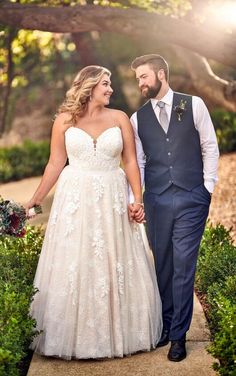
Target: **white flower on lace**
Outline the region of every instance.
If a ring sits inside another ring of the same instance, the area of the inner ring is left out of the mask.
[[[114,202],[113,209],[121,215],[125,213],[126,211],[126,206],[124,197],[122,192],[116,192],[114,196]]]
[[[70,293],[72,294],[74,292],[75,286],[75,281],[77,273],[77,266],[74,262],[73,264],[70,264],[70,265],[67,272],[67,277],[69,282],[70,288]]]
[[[143,330],[138,330],[140,331],[136,331],[138,338],[140,344],[145,343],[145,342],[147,335],[145,331]]]
[[[133,260],[129,260],[127,266],[128,264],[128,276],[129,286],[132,287],[133,283],[132,284],[133,280],[133,273],[134,269]]]
[[[73,223],[74,221],[71,217],[78,209],[80,205],[79,191],[78,186],[79,186],[79,182],[78,178],[75,178],[75,180],[72,185],[72,189],[68,196],[68,201],[65,207],[65,210],[67,214],[66,222],[66,226],[65,235],[67,235],[71,234],[74,230],[74,228],[75,228]]]
[[[122,296],[124,293],[124,268],[122,264],[118,262],[116,268],[118,276],[118,284],[119,292]]]
[[[133,222],[132,224],[133,224],[134,233],[137,239],[140,240],[141,240],[141,237],[139,225],[137,223]]]
[[[95,213],[98,219],[99,218],[100,219],[102,215],[100,208],[96,208],[95,211]]]
[[[103,277],[99,279],[99,287],[101,291],[101,296],[102,298],[108,295],[109,291],[109,286],[106,278],[104,277]]]
[[[79,190],[79,182],[78,178],[75,178],[74,182],[72,184],[72,188],[69,194],[68,195],[68,201],[65,209],[68,214],[73,214],[76,212],[80,205]]]
[[[74,214],[75,210],[76,212],[76,207],[73,202],[69,202],[66,206],[66,209],[65,209],[67,213],[72,214]]]
[[[93,179],[92,185],[93,185],[95,192],[95,202],[99,201],[99,200],[102,196],[104,192],[104,185],[103,180],[101,176],[94,176]]]
[[[74,214],[76,212],[80,205],[79,198],[77,194],[76,195],[76,196],[72,194],[70,194],[69,197],[70,197],[70,201],[67,203],[65,211],[70,214]]]
[[[66,222],[66,226],[65,233],[66,236],[71,234],[73,232],[74,228],[73,222],[72,222],[71,218],[67,218]]]
[[[93,289],[89,288],[88,292],[87,295],[88,293],[88,298],[91,299],[93,299],[94,295],[94,293]]]
[[[91,318],[87,320],[86,324],[89,328],[93,329],[95,327],[95,323],[93,319]]]
[[[51,226],[54,226],[55,225],[57,220],[58,214],[56,211],[54,211],[51,218]]]
[[[102,259],[103,255],[104,245],[105,243],[103,238],[103,234],[101,229],[97,229],[94,234],[93,238],[92,247],[94,247],[95,248],[94,253],[95,255],[101,259]]]

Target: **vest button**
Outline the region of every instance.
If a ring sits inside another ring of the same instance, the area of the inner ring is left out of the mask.
[[[168,167],[171,169],[174,167],[172,166]]]
[[[166,141],[169,142],[169,138],[166,138]]]
[[[168,156],[172,155],[171,154],[171,152],[168,152]]]

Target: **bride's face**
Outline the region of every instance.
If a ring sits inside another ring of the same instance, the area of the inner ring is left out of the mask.
[[[111,82],[109,76],[106,74],[104,74],[101,79],[99,83],[97,84],[93,90],[92,95],[92,100],[94,100],[99,103],[103,105],[108,105],[110,101],[110,98],[113,92],[113,90],[111,86]]]

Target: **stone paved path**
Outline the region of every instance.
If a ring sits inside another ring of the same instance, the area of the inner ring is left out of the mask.
[[[175,363],[168,361],[166,356],[168,351],[169,346],[164,347],[153,351],[149,353],[141,353],[120,359],[115,359],[102,361],[90,360],[77,360],[67,361],[35,355],[32,360],[27,376],[216,376],[215,372],[212,370],[211,366],[213,359],[206,351],[206,346],[209,345],[208,338],[208,332],[205,325],[205,318],[199,301],[195,297],[194,314],[192,324],[187,339],[187,347],[188,355],[186,359],[179,363]]]

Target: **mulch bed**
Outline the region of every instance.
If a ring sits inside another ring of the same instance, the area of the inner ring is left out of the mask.
[[[212,199],[209,216],[210,222],[215,225],[215,224],[220,223],[229,229],[232,228],[231,234],[236,244],[236,152],[228,154],[222,155],[219,162],[218,176],[219,180],[216,186],[213,194]]]

